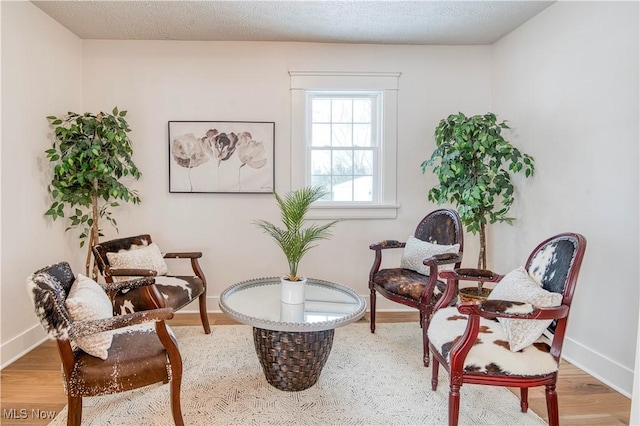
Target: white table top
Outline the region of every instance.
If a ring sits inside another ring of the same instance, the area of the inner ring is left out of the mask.
[[[221,294],[219,304],[222,311],[236,321],[259,328],[276,331],[297,332],[330,330],[356,321],[362,317],[366,309],[366,301],[351,289],[345,286],[313,278],[308,278],[305,293],[305,303],[298,305],[290,305],[280,302],[280,277],[270,277],[251,280],[242,282],[229,287]]]

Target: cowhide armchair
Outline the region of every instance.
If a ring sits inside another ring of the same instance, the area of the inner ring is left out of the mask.
[[[450,281],[466,280],[498,282],[487,300],[482,302],[465,302],[453,307],[445,307],[435,312],[428,330],[433,358],[432,375],[432,390],[437,388],[439,364],[445,367],[449,374],[449,425],[457,425],[460,406],[460,388],[465,383],[484,385],[520,387],[521,411],[528,411],[528,391],[530,387],[545,386],[545,391],[549,425],[559,425],[558,402],[556,388],[559,364],[571,304],[587,241],[581,234],[563,233],[545,240],[532,251],[525,265],[503,276],[485,271],[463,270],[441,272],[440,276]],[[454,292],[447,287],[443,299],[453,298]]]
[[[375,333],[376,309],[376,291],[389,300],[420,310],[420,324],[423,330],[423,364],[429,366],[429,342],[427,332],[433,309],[441,305],[438,304],[446,283],[438,280],[438,272],[444,268],[459,268],[462,259],[463,247],[463,232],[459,216],[455,210],[447,209],[440,209],[430,213],[420,221],[413,236],[405,242],[394,240],[387,240],[370,245],[370,249],[375,251],[375,258],[369,274],[370,302],[370,332]],[[400,267],[381,269],[382,261],[382,251],[388,249],[404,249]]]
[[[27,286],[34,303],[36,315],[51,338],[56,340],[62,364],[63,382],[68,399],[68,414],[67,425],[80,425],[82,417],[82,398],[117,393],[161,382],[170,384],[172,417],[176,425],[183,425],[180,401],[180,391],[182,376],[182,359],[175,341],[164,321],[173,317],[173,310],[169,308],[154,309],[123,315],[114,315],[111,301],[98,284],[88,278],[79,275],[77,281],[68,263],[60,262],[37,271],[27,278]],[[116,292],[136,288],[146,291],[156,291],[153,286],[153,278],[142,278],[110,285],[109,289]],[[73,320],[78,317],[87,319]]]
[[[148,234],[132,236],[99,243],[92,248],[97,264],[107,283],[112,283],[117,280],[129,277],[151,276],[155,277],[155,285],[164,298],[166,306],[178,311],[196,299],[199,299],[199,309],[200,317],[205,333],[210,335],[210,327],[208,319],[206,302],[207,292],[207,281],[197,259],[203,256],[201,252],[173,252],[161,253],[159,249]],[[114,298],[114,306],[124,312],[136,312],[143,301],[140,292],[135,290],[124,294],[117,294]],[[168,269],[164,259],[189,259],[194,275],[172,275],[168,273]]]

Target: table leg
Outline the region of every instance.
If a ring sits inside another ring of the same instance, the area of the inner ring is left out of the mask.
[[[315,384],[328,357],[333,343],[334,330],[307,332],[285,332],[269,330],[254,327],[253,332],[255,348],[267,380],[272,385],[278,389],[288,391],[298,391],[306,389]]]

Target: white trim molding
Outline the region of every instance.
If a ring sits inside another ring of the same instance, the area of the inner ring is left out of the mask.
[[[299,142],[305,140],[306,95],[306,91],[382,91],[382,134],[383,144],[380,154],[380,174],[381,184],[379,202],[372,204],[347,204],[343,206],[314,204],[309,211],[309,219],[363,219],[396,218],[399,206],[396,201],[397,183],[397,138],[398,108],[399,72],[356,72],[334,71],[289,71],[291,83],[291,171],[291,183],[293,187],[305,186],[305,145]]]

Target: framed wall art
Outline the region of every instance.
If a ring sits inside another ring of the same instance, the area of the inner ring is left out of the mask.
[[[168,121],[169,154],[169,192],[174,193],[273,193],[275,171],[274,164],[275,122],[205,121]]]

